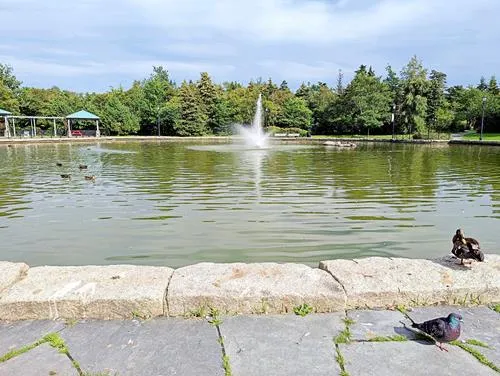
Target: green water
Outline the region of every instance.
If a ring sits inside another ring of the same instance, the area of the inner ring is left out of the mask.
[[[0,146],[0,260],[23,261],[32,265],[136,264],[179,266],[205,261],[218,262],[299,262],[316,265],[319,260],[371,256],[436,257],[449,254],[453,232],[461,226],[467,235],[479,239],[485,253],[500,253],[500,242],[496,233],[500,228],[500,147],[361,144],[356,150],[339,150],[322,146],[290,145],[275,145],[269,150],[244,150],[241,146],[156,142],[128,142],[91,145],[64,144]],[[96,175],[96,182],[85,181],[83,175]],[[72,180],[61,179],[60,173],[72,173]],[[80,163],[88,165],[88,171],[79,171]]]

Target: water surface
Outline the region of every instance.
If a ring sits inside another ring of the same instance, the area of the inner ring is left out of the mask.
[[[95,146],[67,144],[0,146],[0,260],[23,261],[31,265],[136,264],[180,266],[202,261],[223,262],[299,262],[316,265],[319,260],[371,256],[435,257],[448,254],[451,249],[451,236],[461,226],[467,235],[478,238],[487,253],[500,253],[497,231],[500,227],[500,148],[456,145],[451,146],[362,144],[355,150],[342,150],[321,146],[277,145],[269,150],[244,150],[239,146],[224,144],[215,145],[163,142],[129,142],[125,143],[101,143]],[[85,181],[83,175],[96,175],[96,182]],[[72,173],[72,180],[61,179],[60,173]],[[79,171],[78,164],[88,164],[88,171]]]

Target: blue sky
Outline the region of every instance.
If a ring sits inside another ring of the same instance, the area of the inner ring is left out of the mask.
[[[215,81],[235,80],[246,83],[252,78],[271,78],[278,83],[285,78],[293,89],[303,81],[324,81],[334,86],[338,70],[343,69],[347,81],[360,64],[373,65],[377,74],[385,74],[384,67],[390,62],[398,72],[414,53],[421,59],[427,68],[445,71],[450,84],[476,84],[482,74],[487,77],[500,72],[500,0],[205,0],[0,0],[0,62],[12,65],[17,76],[28,86],[49,87],[55,85],[65,89],[81,91],[103,91],[121,85],[127,88],[133,80],[147,77],[152,71],[152,65],[163,65],[178,84],[184,79],[198,79],[200,71],[208,71]]]

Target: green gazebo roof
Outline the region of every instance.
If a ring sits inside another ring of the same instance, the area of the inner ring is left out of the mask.
[[[0,116],[12,115],[11,114],[11,112],[4,110],[0,108]]]
[[[65,117],[68,119],[72,119],[91,120],[99,120],[100,118],[96,115],[91,113],[84,110],[83,110],[76,112]]]

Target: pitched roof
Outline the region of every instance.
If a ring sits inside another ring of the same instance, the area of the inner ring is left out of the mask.
[[[11,112],[4,110],[0,108],[0,116],[11,115]]]
[[[96,115],[91,113],[84,110],[80,110],[80,111],[74,113],[67,116],[65,117],[68,119],[74,119],[93,120],[99,120],[100,118]]]

